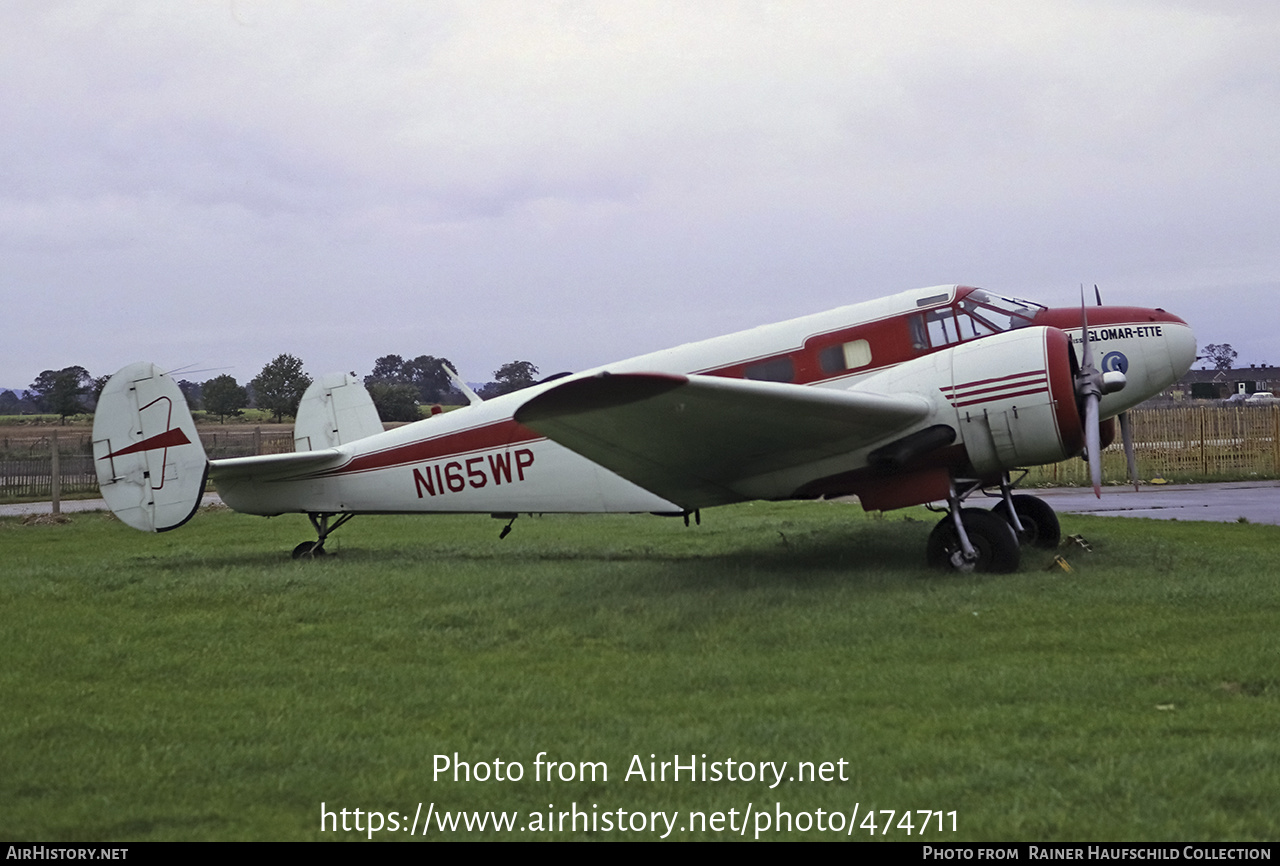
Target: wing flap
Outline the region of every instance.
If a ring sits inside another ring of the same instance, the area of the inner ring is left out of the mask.
[[[654,493],[689,509],[751,498],[735,489],[740,482],[770,472],[792,468],[876,444],[929,415],[930,403],[919,396],[882,394],[706,376],[641,373],[596,376],[572,380],[528,400],[515,412],[515,420]]]

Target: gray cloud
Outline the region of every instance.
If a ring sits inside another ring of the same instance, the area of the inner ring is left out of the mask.
[[[448,354],[477,379],[512,356],[566,369],[924,284],[962,280],[1067,303],[1080,281],[1105,283],[1109,298],[1174,307],[1188,287],[1245,296],[1277,281],[1277,173],[1280,13],[1264,3],[740,3],[333,3],[156,2],[9,3],[0,8],[0,281],[14,338],[0,349],[0,384],[25,385],[43,368],[77,362],[103,373],[137,357],[232,366],[245,379],[280,350],[302,355],[312,370],[365,369],[384,352]],[[1196,304],[1192,323],[1221,343],[1242,325]],[[1244,351],[1265,354],[1270,336],[1251,332]],[[46,324],[71,310],[85,311],[55,331]]]

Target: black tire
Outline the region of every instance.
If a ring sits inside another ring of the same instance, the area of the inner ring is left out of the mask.
[[[1013,507],[1024,530],[1019,536],[1020,543],[1046,549],[1057,549],[1061,540],[1061,529],[1058,517],[1052,507],[1036,497],[1024,494],[1012,496]],[[992,509],[992,513],[1009,522],[1007,502],[1002,501]]]
[[[307,541],[296,546],[292,552],[292,558],[296,560],[301,559],[310,559],[324,555],[324,551],[323,544],[318,541]]]
[[[982,509],[965,508],[960,511],[968,537],[978,556],[969,568],[963,563],[958,566],[955,555],[962,549],[952,516],[944,517],[935,527],[929,538],[927,546],[927,561],[930,567],[953,571],[973,571],[983,573],[1009,573],[1017,570],[1020,563],[1020,546],[1012,527],[1001,517]]]

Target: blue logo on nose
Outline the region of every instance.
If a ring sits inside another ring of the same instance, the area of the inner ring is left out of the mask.
[[[1102,372],[1116,372],[1127,373],[1129,363],[1126,356],[1122,353],[1117,351],[1106,354],[1102,360]]]

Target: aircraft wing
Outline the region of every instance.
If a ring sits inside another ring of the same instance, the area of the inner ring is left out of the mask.
[[[515,420],[656,494],[689,509],[748,499],[733,488],[737,482],[770,472],[790,468],[879,443],[929,414],[929,401],[915,395],[888,395],[708,376],[648,373],[605,375],[567,381],[527,401],[515,412]]]
[[[282,479],[297,475],[331,468],[342,464],[349,457],[336,449],[330,448],[315,451],[262,455],[214,460],[209,462],[209,477],[215,482],[253,479],[258,480]]]

